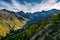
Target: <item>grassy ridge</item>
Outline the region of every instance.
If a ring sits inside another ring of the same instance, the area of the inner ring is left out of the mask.
[[[10,15],[10,14],[6,12],[1,12],[0,10],[0,37],[4,37],[8,34],[9,34],[11,30],[15,31],[21,28],[22,28],[22,25],[23,27],[26,23],[26,21],[23,21],[22,19],[22,21],[18,19],[15,15]]]

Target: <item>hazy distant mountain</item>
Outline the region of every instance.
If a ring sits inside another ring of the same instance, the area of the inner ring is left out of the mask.
[[[39,12],[35,12],[35,13],[28,15],[31,16],[31,20],[29,20],[30,23],[34,23],[38,22],[42,19],[45,19],[46,17],[51,18],[52,14],[57,13],[59,11],[55,9],[53,9],[51,10]]]

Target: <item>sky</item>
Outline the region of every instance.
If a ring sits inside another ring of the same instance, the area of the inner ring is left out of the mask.
[[[52,9],[56,9],[60,10],[60,1],[58,0],[0,0],[0,10],[3,9],[5,9],[16,12],[23,11],[26,13],[26,12],[33,13],[39,11],[43,11],[41,10],[47,11]]]

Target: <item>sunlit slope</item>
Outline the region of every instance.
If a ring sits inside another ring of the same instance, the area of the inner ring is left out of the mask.
[[[1,12],[0,10],[0,37],[4,37],[11,31],[9,30],[14,30],[15,31],[21,28],[26,24],[26,20],[20,20],[14,15],[10,15],[10,14],[6,12]]]

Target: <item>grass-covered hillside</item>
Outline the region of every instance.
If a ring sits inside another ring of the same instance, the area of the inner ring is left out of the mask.
[[[51,18],[46,17],[46,19],[42,19],[40,22],[33,24],[29,25],[25,30],[20,33],[14,34],[6,37],[4,40],[60,40],[60,10],[57,14],[53,13],[51,17]]]
[[[2,37],[6,37],[11,31],[12,30],[13,31],[17,31],[17,30],[22,28],[26,23],[26,20],[20,20],[14,15],[13,14],[11,15],[7,12],[0,11],[0,40]]]

